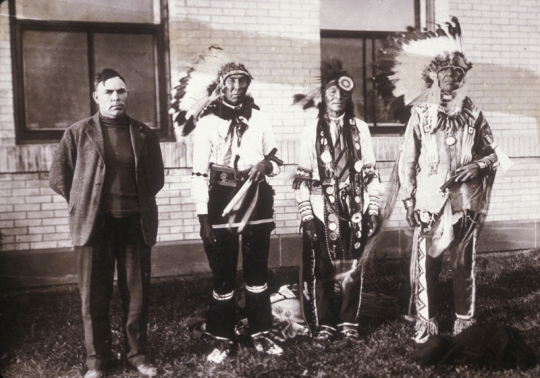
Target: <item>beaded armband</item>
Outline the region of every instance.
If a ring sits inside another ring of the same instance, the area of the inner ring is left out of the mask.
[[[299,202],[298,206],[302,222],[304,222],[313,219],[313,213],[311,205],[312,204],[308,201],[304,201],[300,203]]]
[[[368,214],[371,215],[378,215],[379,213],[379,196],[371,194],[369,195],[370,199],[370,202],[368,206]]]
[[[379,213],[379,208],[378,204],[372,203],[370,203],[368,207],[368,214],[371,215],[378,215]]]
[[[297,169],[296,173],[296,177],[302,179],[311,179],[312,177],[313,172],[310,170],[298,166]]]
[[[299,189],[302,183],[306,183],[309,189],[311,187],[311,183],[313,172],[314,171],[310,170],[298,166],[297,169],[295,177],[293,183],[293,189],[297,190],[298,189]]]

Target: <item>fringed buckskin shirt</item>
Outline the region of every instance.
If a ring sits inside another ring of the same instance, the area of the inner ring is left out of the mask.
[[[493,139],[492,132],[482,113],[469,98],[465,98],[461,108],[454,114],[448,114],[447,110],[436,104],[420,104],[413,108],[405,136],[398,167],[400,186],[400,196],[402,200],[414,199],[416,209],[436,213],[440,212],[445,202],[446,198],[439,189],[461,167],[470,163],[483,162],[487,170],[491,170],[498,159],[490,144]],[[484,203],[483,174],[476,178],[450,187],[448,194],[453,212],[466,210],[481,211]]]

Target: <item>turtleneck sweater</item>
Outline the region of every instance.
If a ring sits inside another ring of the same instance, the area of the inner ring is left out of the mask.
[[[105,165],[106,169],[102,195],[101,208],[108,215],[117,218],[122,218],[138,214],[139,210],[137,181],[136,183],[135,160],[134,153],[132,145],[129,126],[130,124],[129,118],[125,115],[117,118],[111,118],[103,117],[100,113],[100,122],[103,132],[105,152]]]

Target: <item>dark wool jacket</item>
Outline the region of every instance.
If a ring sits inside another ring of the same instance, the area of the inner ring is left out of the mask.
[[[92,117],[80,121],[69,127],[65,132],[57,148],[50,171],[50,187],[68,201],[69,222],[73,246],[82,246],[88,243],[93,229],[104,219],[98,216],[106,168],[105,163],[105,152],[103,134],[99,124],[99,112]],[[147,245],[152,247],[156,242],[158,223],[158,213],[155,197],[164,184],[164,167],[158,137],[147,125],[130,118],[130,134],[135,158],[136,174],[142,231]]]

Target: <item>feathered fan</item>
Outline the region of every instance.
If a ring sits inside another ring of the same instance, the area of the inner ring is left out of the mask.
[[[230,61],[230,57],[218,46],[212,45],[203,53],[198,54],[193,64],[190,64],[181,75],[178,85],[175,86],[171,94],[172,98],[169,113],[173,114],[174,126],[180,128],[182,136],[186,136],[194,129],[199,118],[208,105],[219,98],[221,94],[220,87],[218,81],[218,74],[222,66]]]

